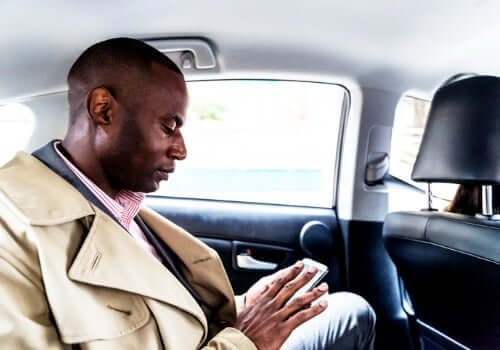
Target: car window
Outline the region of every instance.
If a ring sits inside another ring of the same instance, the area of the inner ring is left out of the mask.
[[[0,151],[0,167],[14,156],[17,151],[25,149],[34,131],[35,125],[35,119],[31,109],[21,104],[14,103],[0,106],[0,140],[2,140]]]
[[[332,207],[334,201],[335,173],[338,141],[346,90],[338,85],[291,81],[256,80],[189,81],[188,86],[190,98],[186,124],[183,131],[188,152],[187,159],[177,164],[177,171],[169,178],[154,195],[251,202],[323,207]]]
[[[394,123],[392,135],[390,165],[390,174],[406,182],[427,191],[427,184],[411,180],[411,174],[421,142],[425,125],[430,107],[430,101],[409,96],[403,96],[396,107]],[[446,202],[448,202],[453,199],[458,185],[454,184],[433,183],[431,188],[433,196]]]

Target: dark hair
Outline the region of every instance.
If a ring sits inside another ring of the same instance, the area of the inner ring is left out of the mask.
[[[124,37],[109,39],[95,44],[86,49],[76,60],[73,64],[68,73],[67,80],[69,88],[68,93],[68,100],[70,107],[70,123],[80,111],[86,95],[90,89],[99,86],[105,86],[113,90],[113,88],[119,89],[120,83],[131,79],[143,79],[151,70],[153,63],[157,63],[170,70],[182,76],[182,72],[173,61],[156,49],[140,40]],[[115,90],[114,93],[120,93]]]
[[[468,215],[474,215],[482,212],[482,186],[477,184],[461,184],[458,189],[453,200],[445,209],[445,211]],[[500,185],[493,185],[493,214],[500,214]]]
[[[182,73],[175,63],[159,51],[151,46],[140,40],[130,38],[121,37],[106,40],[95,44],[86,49],[77,59],[73,64],[68,73],[68,82],[74,77],[83,77],[91,73],[95,70],[101,69],[105,66],[127,65],[134,66],[145,67],[152,62],[160,63],[175,72],[182,75]]]

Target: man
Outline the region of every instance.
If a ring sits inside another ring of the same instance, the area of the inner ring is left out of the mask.
[[[132,39],[120,38],[101,42],[87,49],[75,62],[68,75],[69,126],[64,140],[52,142],[30,155],[21,152],[0,170],[0,348],[25,349],[56,349],[77,346],[87,349],[281,349],[327,348],[334,344],[340,348],[369,348],[374,343],[374,312],[362,298],[347,293],[335,294],[313,303],[328,291],[325,283],[287,304],[291,296],[312,277],[312,273],[300,274],[303,265],[299,263],[262,280],[249,290],[246,296],[235,298],[220,260],[215,252],[174,224],[141,205],[145,192],[152,192],[175,170],[175,162],[186,158],[186,149],[181,131],[187,104],[187,92],[182,73],[168,58],[146,44]]]

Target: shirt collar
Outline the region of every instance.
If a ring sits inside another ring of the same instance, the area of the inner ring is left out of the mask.
[[[64,155],[59,149],[61,142],[57,140],[53,145],[56,153],[65,163],[70,169],[84,184],[102,203],[128,231],[131,223],[139,211],[142,203],[145,197],[144,193],[127,190],[121,190],[113,199],[84,174],[68,159]]]

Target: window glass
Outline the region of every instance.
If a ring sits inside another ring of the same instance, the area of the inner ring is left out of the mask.
[[[403,96],[399,102],[395,112],[395,117],[391,145],[390,170],[391,175],[422,189],[427,190],[427,183],[415,182],[411,180],[411,174],[416,158],[422,138],[425,125],[430,107],[430,101],[416,98],[409,96]],[[457,184],[432,183],[432,195],[438,199],[437,206],[443,206],[454,197],[457,188]]]
[[[168,196],[324,207],[332,207],[334,196],[336,153],[346,89],[336,85],[318,83],[260,80],[226,80],[216,81],[188,82],[188,87],[190,98],[187,119],[183,131],[188,153],[187,159],[177,164],[176,172],[161,187],[155,194]]]
[[[35,119],[32,110],[23,104],[8,104],[0,106],[0,140],[2,140],[0,151],[0,166],[1,166],[11,159],[18,151],[24,149],[28,143],[33,133],[35,125]]]

